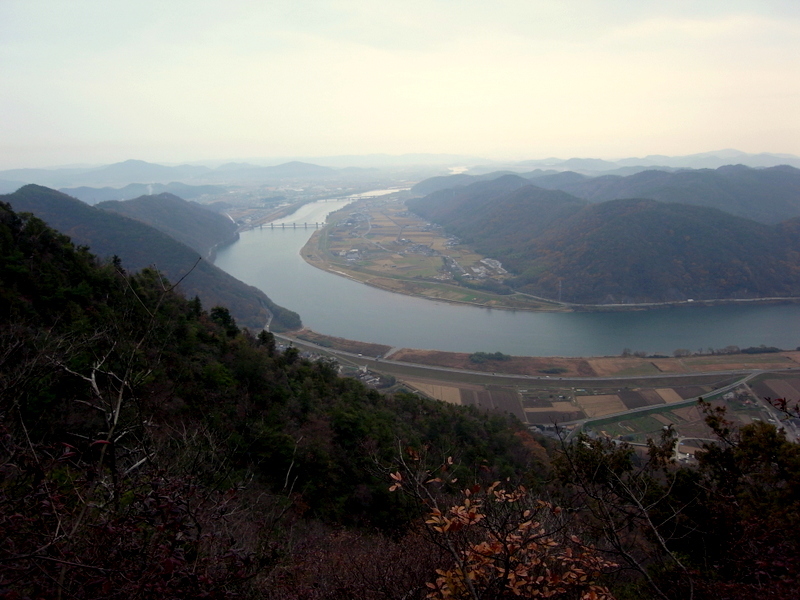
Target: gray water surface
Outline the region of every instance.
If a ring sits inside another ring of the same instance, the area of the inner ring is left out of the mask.
[[[693,306],[645,311],[606,313],[541,313],[488,309],[444,303],[387,292],[312,267],[298,254],[314,229],[302,229],[303,223],[323,222],[327,213],[346,205],[347,201],[308,204],[281,222],[301,224],[299,229],[259,229],[243,232],[239,241],[219,251],[215,264],[237,278],[262,290],[276,303],[299,313],[305,326],[324,334],[394,346],[466,352],[484,351],[533,356],[587,356],[618,355],[624,349],[671,355],[675,349],[697,350],[735,345],[742,347],[764,345],[790,349],[800,346],[800,305],[730,305],[713,307]]]

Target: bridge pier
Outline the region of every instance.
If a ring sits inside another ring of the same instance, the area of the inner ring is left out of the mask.
[[[311,223],[305,222],[302,224],[302,228],[308,229],[310,224],[313,228],[318,229],[325,223],[315,222]],[[292,229],[298,229],[298,222],[288,224],[286,223],[281,223],[277,224],[280,229],[286,229],[287,225],[290,225]],[[276,229],[276,223],[272,222],[268,224],[270,229],[272,230]],[[264,224],[261,224],[259,228],[264,229]]]

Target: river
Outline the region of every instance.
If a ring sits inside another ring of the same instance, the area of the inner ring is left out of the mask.
[[[215,264],[237,278],[262,290],[276,303],[299,313],[305,326],[323,334],[401,347],[467,352],[483,351],[532,356],[588,356],[619,355],[623,349],[671,355],[675,349],[704,350],[735,345],[742,347],[764,345],[790,349],[800,346],[800,305],[758,305],[742,304],[711,307],[693,306],[644,311],[604,313],[539,313],[490,309],[444,303],[387,292],[311,267],[298,253],[315,229],[302,227],[304,223],[323,222],[327,214],[348,204],[352,199],[305,204],[294,214],[274,223],[299,223],[299,228],[279,229],[264,228],[242,232],[238,241],[218,252]]]

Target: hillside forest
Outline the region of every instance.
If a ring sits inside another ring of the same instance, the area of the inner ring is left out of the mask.
[[[800,171],[791,167],[756,170],[744,167],[728,169],[750,185],[735,181],[723,167],[710,175],[701,171],[685,173],[644,172],[630,177],[607,176],[616,187],[603,177],[589,179],[572,172],[529,179],[510,173],[435,192],[407,201],[410,209],[426,219],[439,224],[481,254],[500,260],[514,276],[502,282],[515,290],[545,298],[581,305],[648,303],[725,299],[796,298],[800,296]],[[557,177],[564,188],[575,189],[579,179],[584,193],[593,199],[581,198],[561,190],[538,187],[541,178],[553,185]],[[681,188],[662,201],[665,178]],[[772,183],[758,194],[749,193],[767,177]],[[705,188],[716,182],[721,189],[717,194],[703,195]],[[766,201],[763,196],[783,184],[782,193]],[[589,185],[598,194],[605,189],[614,199],[587,194]],[[648,197],[627,197],[618,195],[627,190],[640,192]],[[424,189],[445,185],[441,178],[428,184]],[[754,220],[775,208],[767,222]],[[644,190],[643,179],[656,186]],[[773,220],[776,213],[786,217],[778,223]]]
[[[335,362],[308,360],[264,331],[255,336],[240,327],[228,309],[178,295],[174,284],[156,269],[126,270],[120,259],[100,260],[39,219],[1,203],[0,214],[0,598],[234,598],[329,599],[662,598],[796,598],[799,542],[792,533],[800,522],[800,449],[769,423],[756,423],[734,431],[720,406],[703,405],[717,443],[708,443],[694,465],[673,462],[674,438],[670,429],[645,452],[603,438],[536,439],[512,417],[431,401],[407,394],[382,395],[338,374]],[[778,404],[789,417],[797,408]]]
[[[137,271],[146,268],[154,268],[163,273],[173,282],[180,282],[180,291],[188,297],[198,296],[206,306],[224,305],[239,323],[249,328],[260,329],[267,325],[276,332],[300,328],[300,315],[276,304],[260,290],[238,280],[215,266],[208,258],[216,247],[235,240],[237,234],[229,219],[190,202],[169,194],[144,197],[123,202],[105,202],[96,208],[60,192],[33,184],[22,187],[14,193],[0,196],[0,201],[9,203],[14,210],[33,213],[49,225],[68,235],[75,243],[92,248],[93,252],[105,259],[118,258],[126,270]]]

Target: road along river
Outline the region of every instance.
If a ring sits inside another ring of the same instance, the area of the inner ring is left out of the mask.
[[[305,326],[323,334],[401,347],[467,352],[485,351],[528,356],[589,356],[618,355],[624,348],[669,355],[676,349],[698,350],[736,345],[743,347],[764,345],[790,349],[800,346],[800,305],[768,305],[740,304],[710,307],[694,306],[643,311],[596,313],[538,313],[523,311],[508,311],[442,303],[383,291],[313,267],[302,259],[299,252],[315,229],[313,223],[321,223],[329,213],[347,205],[351,199],[306,204],[294,214],[274,223],[297,224],[285,229],[265,227],[242,232],[239,241],[218,251],[215,264],[237,278],[262,290],[275,302],[299,313]]]

